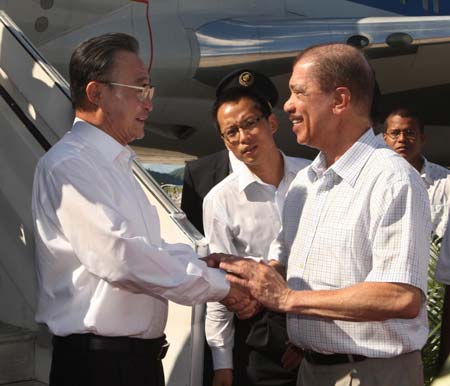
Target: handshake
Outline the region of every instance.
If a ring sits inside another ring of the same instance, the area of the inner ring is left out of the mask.
[[[253,260],[220,253],[215,253],[201,259],[206,262],[209,267],[222,269],[227,272],[226,278],[230,283],[230,290],[228,294],[221,302],[231,311],[237,314],[238,318],[243,319],[247,319],[253,316],[260,311],[263,306],[271,310],[281,312],[286,312],[288,304],[289,295],[292,291],[287,287],[287,283],[282,275],[284,272],[284,267],[276,261],[272,261],[267,264],[263,261],[259,262]]]

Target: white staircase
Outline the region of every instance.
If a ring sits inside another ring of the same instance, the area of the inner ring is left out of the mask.
[[[0,385],[8,385],[13,384],[17,386],[21,385],[25,386],[40,385],[44,384],[33,381],[35,374],[35,347],[36,333],[32,331],[0,322]]]

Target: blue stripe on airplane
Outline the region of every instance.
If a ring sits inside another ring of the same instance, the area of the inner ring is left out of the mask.
[[[450,15],[450,2],[447,0],[348,0],[348,1],[396,13],[407,16],[423,16],[446,15]]]

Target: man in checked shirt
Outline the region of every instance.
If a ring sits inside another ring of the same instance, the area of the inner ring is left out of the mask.
[[[313,46],[297,56],[289,84],[291,94],[284,107],[289,116],[298,143],[319,149],[320,153],[310,166],[300,171],[290,188],[284,206],[281,232],[271,246],[268,258],[278,260],[287,266],[287,282],[273,269],[267,265],[233,257],[221,258],[219,266],[228,271],[228,280],[244,285],[267,308],[288,313],[288,330],[290,341],[305,350],[305,357],[299,370],[298,385],[359,385],[406,386],[423,385],[422,365],[420,351],[427,338],[427,319],[425,307],[428,255],[431,229],[430,212],[426,189],[417,172],[400,156],[380,143],[373,133],[369,116],[374,84],[373,72],[364,56],[354,47],[341,44]],[[218,264],[217,260],[211,259],[210,264]]]

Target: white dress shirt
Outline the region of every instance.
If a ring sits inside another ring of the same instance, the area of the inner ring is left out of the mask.
[[[450,170],[437,164],[430,162],[424,158],[424,164],[421,171],[421,177],[425,184],[427,189],[431,207],[431,216],[433,232],[440,237],[444,235],[448,222],[450,207]]]
[[[63,336],[74,333],[92,333],[105,336],[130,336],[142,338],[155,338],[163,335],[167,317],[167,299],[187,305],[225,298],[229,290],[229,285],[219,270],[207,268],[190,247],[184,244],[168,244],[161,239],[159,220],[156,209],[150,203],[132,173],[133,150],[123,146],[101,130],[77,118],[73,127],[38,163],[33,187],[32,206],[35,226],[36,250],[39,296],[36,321],[46,323],[53,334]]]
[[[235,170],[241,166],[244,165],[245,167],[245,165],[242,161],[238,160],[234,154],[230,151],[228,151],[229,161],[229,174],[230,174]]]
[[[447,285],[450,285],[450,235],[447,231],[450,208],[450,170],[437,164],[430,162],[424,158],[424,164],[421,171],[421,176],[427,187],[430,203],[433,232],[438,236],[443,238],[441,245],[440,253],[435,272],[435,279]]]
[[[446,285],[450,285],[450,227],[447,225],[446,231],[443,237],[440,250],[439,257],[436,268],[435,273],[435,278],[440,282]]]
[[[337,353],[358,354],[370,357],[390,357],[422,348],[427,338],[427,319],[425,300],[431,224],[429,203],[425,187],[418,173],[401,156],[381,145],[370,129],[337,161],[327,169],[324,155],[320,153],[310,166],[299,173],[293,182],[286,197],[282,220],[282,230],[271,246],[269,257],[288,263],[287,276],[289,287],[296,290],[332,290],[346,287],[362,282],[381,282],[406,283],[421,289],[424,295],[419,315],[412,319],[394,319],[378,322],[350,322],[317,317],[288,314],[288,333],[292,342],[305,349],[323,353]]]
[[[223,180],[210,191],[203,201],[203,219],[206,238],[209,240],[210,252],[221,252],[249,258],[267,260],[267,254],[271,242],[277,235],[280,229],[280,214],[282,210],[285,196],[289,186],[298,171],[308,165],[310,161],[299,158],[287,157],[283,155],[284,161],[284,176],[278,187],[262,182],[257,176],[252,173],[244,163],[233,163],[233,173]],[[228,368],[233,368],[232,357],[232,352],[234,337],[233,315],[221,303],[207,303],[207,311],[205,328],[207,341],[211,348],[215,369]]]

